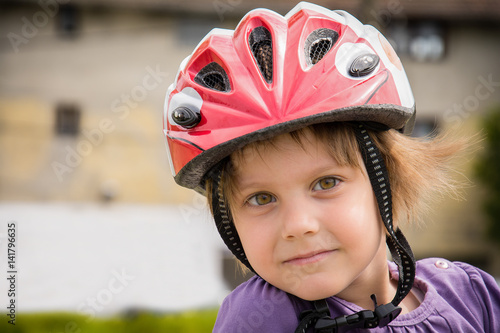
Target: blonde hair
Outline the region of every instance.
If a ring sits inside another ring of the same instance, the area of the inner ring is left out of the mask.
[[[428,211],[429,205],[438,195],[442,196],[448,194],[457,196],[459,183],[453,179],[454,169],[452,163],[453,158],[467,146],[465,139],[458,140],[447,133],[442,133],[434,137],[418,138],[406,136],[395,130],[381,131],[368,130],[370,135],[379,149],[384,159],[388,171],[392,193],[393,213],[394,226],[409,222],[420,222]],[[301,145],[307,131],[311,131],[315,138],[324,143],[333,159],[340,165],[360,168],[358,161],[359,150],[352,124],[342,122],[313,125],[299,130],[281,135],[290,135],[297,143]],[[236,190],[235,184],[238,171],[238,165],[243,159],[244,150],[253,149],[258,153],[263,147],[276,147],[276,137],[267,140],[250,143],[242,149],[232,154],[224,170],[222,181],[223,192],[230,206]]]

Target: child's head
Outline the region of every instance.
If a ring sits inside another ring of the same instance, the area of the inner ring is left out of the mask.
[[[242,263],[285,290],[292,290],[272,275],[272,271],[259,258],[266,258],[253,250],[257,238],[272,237],[253,224],[247,229],[248,212],[264,211],[286,196],[289,209],[280,209],[278,221],[288,221],[284,214],[301,208],[293,191],[286,191],[287,185],[307,189],[315,209],[301,209],[320,221],[332,217],[330,228],[337,230],[342,226],[345,238],[368,248],[348,258],[356,263],[348,275],[352,277],[364,265],[377,264],[385,254],[383,225],[387,231],[389,247],[402,271],[394,304],[398,304],[411,288],[414,272],[414,260],[406,241],[393,222],[393,209],[398,222],[413,215],[416,205],[413,201],[429,188],[427,184],[438,178],[437,155],[427,163],[430,167],[419,166],[426,148],[406,139],[401,133],[411,131],[415,114],[415,106],[410,87],[401,63],[386,39],[373,27],[363,25],[348,13],[330,10],[302,2],[284,17],[274,12],[260,9],[248,13],[234,31],[214,29],[182,64],[175,81],[167,94],[164,122],[172,172],[176,181],[181,185],[209,195],[218,230],[228,247]],[[295,256],[309,256],[319,249],[336,250],[335,237],[326,234],[317,244],[297,243]],[[311,290],[297,289],[296,294],[305,298],[324,297],[315,291],[317,283],[311,283]],[[257,197],[247,191],[255,182],[261,187],[262,195]],[[332,285],[328,292],[341,292],[344,288]],[[341,193],[344,189],[349,194],[329,198],[328,194]],[[256,216],[266,220],[274,220],[267,213]],[[315,159],[322,162],[320,170],[315,164]],[[279,259],[302,262],[291,257]],[[428,177],[423,173],[432,169],[433,173]],[[392,200],[389,179],[394,189]],[[371,241],[362,241],[367,234]],[[345,223],[334,219],[341,216]],[[268,222],[261,228],[271,228]],[[411,151],[412,159],[406,159]]]

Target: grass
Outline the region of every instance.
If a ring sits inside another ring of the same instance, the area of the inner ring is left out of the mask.
[[[162,315],[147,313],[141,313],[126,317],[98,318],[91,318],[77,314],[67,313],[48,313],[26,314],[21,313],[16,315],[15,326],[8,323],[9,317],[5,314],[1,314],[0,327],[0,332],[31,333],[107,333],[109,332],[118,333],[198,333],[211,332],[217,315],[217,310],[207,310],[205,311],[188,312],[176,314],[168,314]]]

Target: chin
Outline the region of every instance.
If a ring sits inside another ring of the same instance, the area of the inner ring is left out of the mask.
[[[327,292],[325,292],[325,290],[301,290],[295,293],[291,293],[298,297],[305,300],[310,301],[318,300],[330,297],[335,295],[335,292],[331,293]],[[317,288],[315,289],[323,289],[321,288],[315,287]]]
[[[260,276],[270,284],[288,293],[308,301],[312,301],[327,298],[339,294],[346,286],[342,283],[339,284],[339,277],[329,271],[325,272],[306,273],[294,271],[288,271],[283,274],[269,275],[261,274]],[[260,273],[258,269],[256,273]]]
[[[339,288],[335,286],[329,286],[323,282],[309,282],[305,281],[297,287],[292,290],[288,290],[287,292],[307,301],[312,301],[326,298],[334,296],[340,292]]]

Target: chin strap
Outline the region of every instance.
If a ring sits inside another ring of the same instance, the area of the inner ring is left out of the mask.
[[[215,223],[221,237],[228,248],[238,260],[239,260],[248,268],[255,273],[247,258],[245,253],[235,226],[232,219],[231,211],[223,192],[222,179],[222,175],[224,171],[224,164],[228,162],[223,160],[210,172],[209,176],[212,181],[211,190],[212,200],[211,204]]]
[[[392,257],[399,270],[398,288],[396,294],[391,303],[396,306],[408,295],[413,285],[415,274],[415,260],[411,249],[407,241],[399,227],[395,232],[393,227],[392,212],[392,197],[388,172],[382,156],[363,124],[358,124],[355,128],[356,136],[358,143],[373,190],[376,197],[382,220],[388,233],[386,241]]]
[[[310,326],[314,323],[315,332],[322,333],[343,333],[355,328],[360,329],[367,329],[385,326],[400,314],[401,308],[390,303],[383,305],[377,305],[376,296],[371,294],[375,310],[363,310],[351,315],[346,315],[333,318],[329,317],[329,311],[326,299],[314,301],[315,310],[307,310],[302,312],[299,319],[301,320],[294,333],[305,333]]]
[[[346,332],[352,329],[367,329],[386,326],[401,313],[401,309],[398,305],[406,296],[410,292],[413,285],[415,274],[415,260],[409,244],[400,229],[393,231],[392,214],[392,198],[388,173],[382,156],[363,124],[357,124],[355,130],[358,143],[373,190],[375,194],[382,219],[388,233],[386,242],[394,261],[397,265],[399,270],[399,276],[396,294],[390,303],[382,305],[377,305],[376,296],[371,294],[371,298],[374,303],[374,311],[368,310],[363,310],[353,314],[331,318],[326,299],[314,301],[315,310],[307,310],[302,312],[299,318],[300,322],[294,333],[304,333],[314,325],[314,332],[321,333],[339,333]]]

